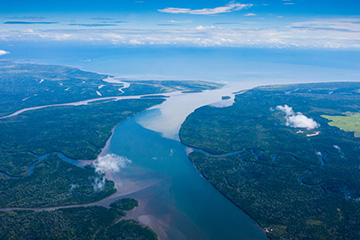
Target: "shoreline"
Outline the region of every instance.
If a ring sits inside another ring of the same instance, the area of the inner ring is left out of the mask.
[[[2,119],[10,118],[21,114],[28,111],[32,111],[40,109],[53,107],[70,106],[77,106],[86,105],[93,102],[105,100],[118,101],[124,100],[139,99],[146,99],[146,96],[157,96],[161,95],[170,96],[177,92],[178,91],[174,91],[169,93],[155,94],[136,95],[124,96],[114,96],[110,97],[96,98],[85,100],[75,102],[44,105],[21,109],[11,114],[0,117],[0,121]]]
[[[201,171],[189,157],[188,158],[188,159],[196,169],[204,180],[205,180],[212,185],[213,188],[217,191],[224,197],[229,201],[235,206],[243,212],[254,221],[254,223],[260,227],[266,235],[268,239],[268,237],[267,232],[265,227],[261,226],[261,224],[244,209],[227,196],[219,189],[207,178],[205,177]],[[207,152],[206,151],[199,148],[197,148],[197,150],[201,150],[205,152]],[[184,146],[188,146],[186,145],[181,141],[181,145],[182,143]],[[191,153],[190,151],[189,153]],[[188,153],[187,154],[188,156]]]

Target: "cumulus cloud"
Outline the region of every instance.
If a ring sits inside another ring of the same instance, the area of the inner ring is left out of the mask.
[[[186,8],[175,8],[171,7],[163,9],[162,9],[157,10],[160,12],[177,14],[182,13],[200,15],[209,15],[221,13],[226,13],[236,11],[238,11],[245,8],[249,8],[253,6],[253,4],[246,4],[234,3],[230,3],[225,6],[213,8],[194,9]]]
[[[281,106],[280,105],[276,107],[276,109],[285,113],[286,126],[292,127],[295,128],[306,128],[310,130],[316,128],[320,126],[320,125],[311,118],[306,117],[306,116],[299,112],[295,113],[292,108],[287,105]]]
[[[248,13],[243,16],[256,16],[258,14],[252,13]]]
[[[11,53],[9,52],[4,50],[0,50],[0,56],[3,55]]]
[[[131,161],[125,157],[119,156],[115,154],[107,154],[107,155],[100,157],[95,161],[94,160],[93,165],[94,167],[96,172],[100,173],[104,173],[103,174],[108,172],[112,173],[116,173],[120,172],[121,169],[126,167],[127,165],[131,163]],[[99,184],[98,181],[97,184]]]

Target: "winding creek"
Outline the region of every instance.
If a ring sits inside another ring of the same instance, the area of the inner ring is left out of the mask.
[[[7,172],[0,171],[0,174],[10,179],[20,179],[32,175],[34,171],[34,167],[41,162],[47,157],[51,154],[55,153],[56,154],[64,161],[78,167],[83,168],[86,164],[85,160],[84,162],[78,160],[74,160],[67,157],[62,153],[60,152],[54,152],[50,153],[44,154],[40,156],[36,156],[38,157],[38,160],[34,163],[28,167],[27,175],[23,176],[13,176],[6,173]]]

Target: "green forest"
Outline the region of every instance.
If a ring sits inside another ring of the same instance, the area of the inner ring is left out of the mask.
[[[270,239],[360,239],[359,203],[360,204],[359,140],[350,129],[346,129],[330,121],[339,116],[347,117],[349,113],[356,114],[360,111],[359,83],[320,83],[316,84],[282,85],[259,87],[237,95],[233,106],[222,108],[207,106],[198,109],[187,118],[180,131],[181,142],[195,149],[188,157],[194,163],[204,177],[210,181],[220,192],[253,218],[263,227]],[[223,157],[219,154],[229,154]]]

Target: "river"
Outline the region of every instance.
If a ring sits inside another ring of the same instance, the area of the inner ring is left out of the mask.
[[[232,83],[221,89],[196,93],[186,93],[174,92],[166,94],[169,98],[165,102],[150,109],[122,123],[115,128],[112,136],[103,150],[99,157],[118,155],[128,158],[131,162],[119,173],[106,172],[107,177],[116,183],[117,193],[98,202],[85,204],[34,209],[35,211],[52,210],[63,208],[98,205],[107,207],[110,203],[119,198],[126,197],[133,197],[139,200],[140,206],[134,210],[129,212],[126,218],[135,219],[152,228],[162,240],[167,239],[267,239],[263,230],[249,217],[223,196],[208,182],[201,175],[187,157],[188,148],[180,143],[178,133],[182,123],[189,114],[197,108],[204,105],[212,104],[216,107],[224,107],[232,105],[234,101],[234,91],[254,87],[255,83]],[[3,118],[11,117],[21,113],[47,107],[87,104],[95,99],[78,102],[43,106],[24,109]],[[63,154],[58,153],[63,160],[80,167],[91,162],[85,160],[82,165],[77,161],[66,158]],[[46,154],[39,157],[38,161],[29,167],[29,176],[33,171],[33,167],[50,154]],[[118,100],[130,98],[140,98],[141,96],[105,98],[109,100]],[[8,208],[1,211],[20,210],[22,208]],[[230,96],[228,100],[221,100],[221,96]]]
[[[188,94],[181,94],[172,97],[162,104],[146,111],[122,123],[115,128],[107,149],[102,154],[115,154],[126,157],[131,160],[131,164],[115,175],[109,177],[116,182],[119,196],[131,192],[125,196],[137,198],[141,206],[128,213],[127,218],[133,218],[149,226],[159,235],[160,239],[267,239],[263,230],[248,216],[222,195],[208,182],[204,179],[187,157],[186,147],[178,141],[178,131],[183,120],[197,107],[220,100],[223,94],[231,94],[231,88],[226,88],[218,91]]]

